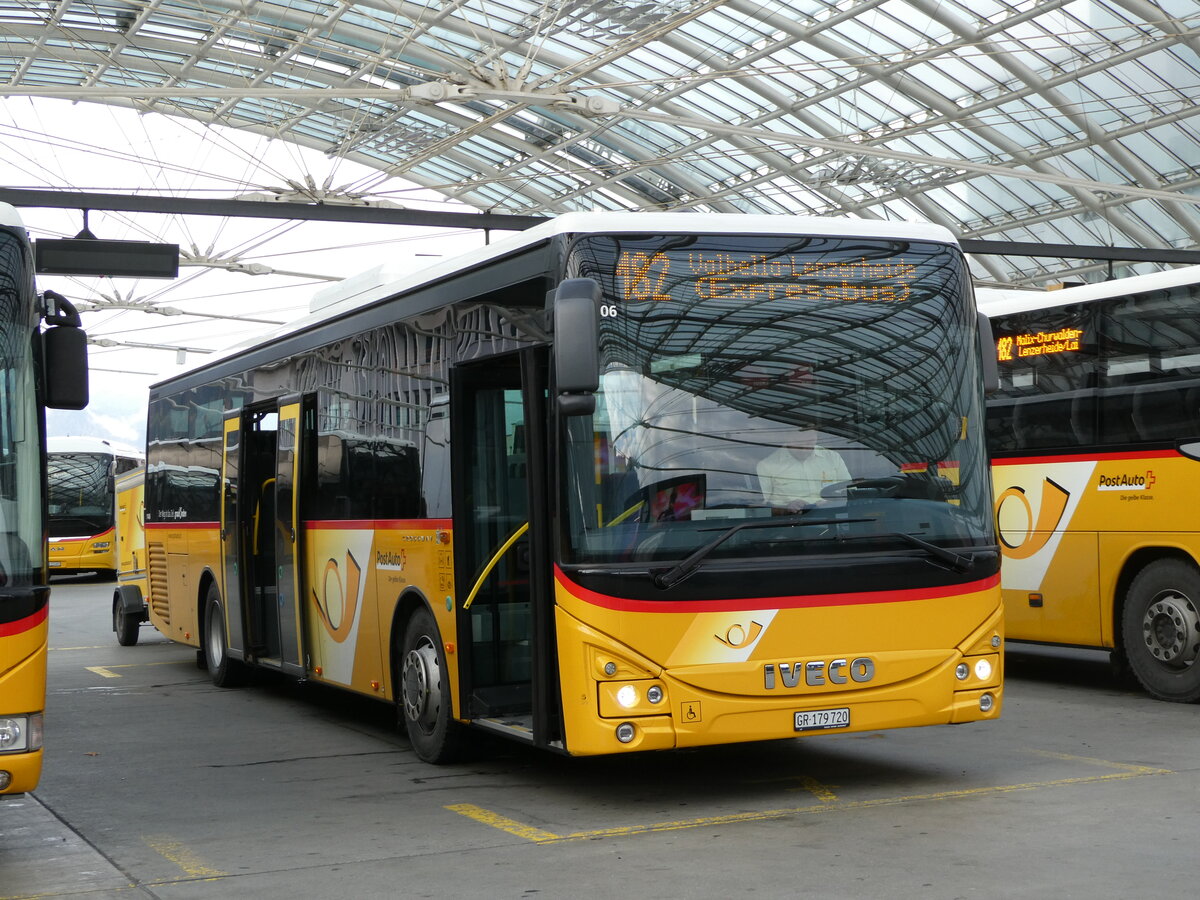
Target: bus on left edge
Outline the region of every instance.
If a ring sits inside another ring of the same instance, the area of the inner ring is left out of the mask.
[[[48,587],[45,422],[45,408],[83,409],[88,403],[86,339],[77,310],[66,299],[52,291],[35,292],[32,248],[19,216],[12,207],[0,204],[0,795],[22,794],[37,787],[42,767],[42,745],[48,638]]]

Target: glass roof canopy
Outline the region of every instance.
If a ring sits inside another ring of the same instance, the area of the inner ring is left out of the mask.
[[[51,96],[121,105],[252,130],[353,160],[489,212],[541,215],[576,210],[635,209],[856,216],[937,221],[966,239],[1184,249],[1200,247],[1200,12],[1195,0],[448,0],[345,2],[341,0],[48,0],[0,3],[0,76],[7,96]],[[973,260],[977,278],[1004,283],[1037,283],[1085,263],[991,256]]]

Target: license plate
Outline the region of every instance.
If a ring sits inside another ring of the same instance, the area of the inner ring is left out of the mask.
[[[49,567],[52,568],[61,567],[61,561],[49,561]]]
[[[794,729],[798,732],[849,727],[850,723],[850,708],[838,708],[818,710],[798,711],[794,713]]]

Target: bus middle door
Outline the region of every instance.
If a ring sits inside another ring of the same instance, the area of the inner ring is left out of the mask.
[[[244,658],[301,678],[305,673],[301,643],[301,619],[298,539],[299,533],[297,480],[299,476],[302,406],[299,397],[288,397],[271,406],[244,410],[240,417],[240,451],[237,455],[237,488],[231,501],[228,483],[223,525],[225,564],[231,640],[239,624],[245,628]],[[231,465],[227,449],[226,467]]]

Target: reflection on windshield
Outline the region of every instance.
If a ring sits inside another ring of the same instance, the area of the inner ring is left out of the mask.
[[[48,503],[50,537],[64,537],[96,534],[112,525],[114,505],[111,458],[101,454],[75,453],[54,453],[48,459]]]
[[[947,249],[904,247],[905,291],[880,301],[857,302],[857,297],[880,297],[879,290],[832,288],[806,282],[799,291],[782,282],[752,290],[740,282],[723,295],[682,278],[676,289],[664,275],[644,300],[627,296],[601,324],[601,374],[595,415],[568,422],[570,562],[679,560],[743,519],[787,516],[777,524],[740,529],[713,551],[713,558],[757,555],[870,551],[884,545],[912,549],[908,535],[939,544],[966,546],[992,543],[973,313],[963,292],[961,265]],[[628,257],[631,238],[610,238],[613,247],[590,245],[581,271],[595,278],[611,259]],[[800,250],[783,246],[776,255],[789,263],[767,266],[761,251],[753,257],[755,272],[799,271]],[[656,262],[663,254],[644,253],[643,268],[687,272],[681,250],[671,266]],[[837,252],[826,240],[819,249],[826,259]],[[845,249],[858,260],[865,252],[861,245]],[[813,526],[795,523],[796,516],[810,516]],[[857,263],[854,272],[876,271]]]

